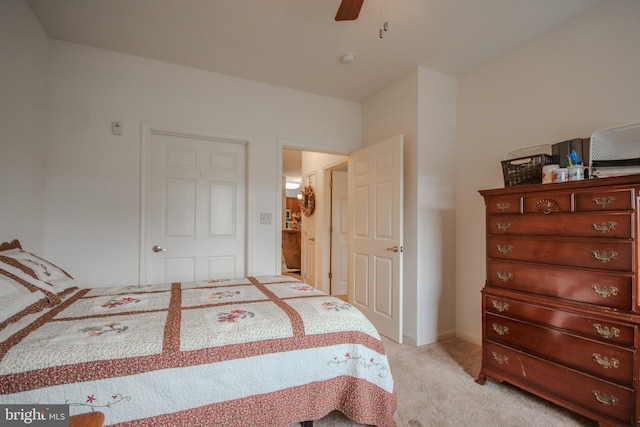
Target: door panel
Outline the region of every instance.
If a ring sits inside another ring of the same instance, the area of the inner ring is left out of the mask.
[[[369,303],[369,286],[368,288],[369,280],[369,266],[368,268],[369,258],[366,254],[352,253],[353,261],[353,290],[349,296],[350,299],[353,299],[353,303],[362,307],[367,307]]]
[[[375,220],[376,228],[376,239],[382,239],[393,240],[393,216],[392,212],[394,203],[393,196],[392,182],[386,181],[385,182],[377,183],[375,192],[376,208]]]
[[[332,184],[331,188],[332,200],[331,231],[331,282],[330,293],[333,295],[347,295],[348,271],[348,178],[346,171],[333,170],[332,173]]]
[[[210,201],[208,218],[210,219],[209,229],[210,229],[209,237],[220,237],[233,238],[235,235],[236,213],[234,208],[236,204],[235,198],[237,191],[235,183],[231,182],[213,182],[209,184]]]
[[[387,257],[381,257],[375,256],[375,282],[374,286],[376,290],[375,294],[374,309],[375,312],[387,318],[393,318],[393,276],[392,278],[394,268],[392,259]]]
[[[196,194],[196,180],[182,180],[166,179],[164,182],[164,197],[162,201],[162,207],[165,217],[165,229],[164,234],[168,237],[195,237],[195,222],[196,208],[195,204]]]
[[[349,241],[351,290],[349,300],[362,311],[376,327],[380,333],[397,342],[402,343],[402,238],[403,199],[402,195],[403,183],[403,139],[401,135],[363,149],[351,154],[348,170],[350,228]]]
[[[146,129],[143,156],[143,201],[143,232],[141,254],[141,283],[159,283],[220,278],[240,277],[245,275],[245,156],[246,148],[245,144],[196,135],[191,135]]]

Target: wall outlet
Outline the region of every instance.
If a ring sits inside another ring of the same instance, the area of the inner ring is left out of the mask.
[[[260,224],[271,224],[271,213],[260,213]]]

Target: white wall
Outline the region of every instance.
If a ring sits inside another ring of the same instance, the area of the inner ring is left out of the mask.
[[[47,55],[48,38],[24,0],[1,0],[0,5],[0,192],[0,242],[19,238],[25,249],[41,254],[44,248],[44,222],[46,95]]]
[[[456,78],[419,67],[388,86],[366,101],[363,106],[363,145],[370,145],[398,134],[404,134],[404,176],[403,331],[406,342],[416,345],[423,345],[455,334],[455,324],[454,235],[455,231],[454,218],[456,102]]]
[[[418,164],[417,175],[418,184],[417,207],[417,251],[419,258],[417,264],[417,281],[419,285],[417,303],[418,345],[430,343],[437,340],[455,336],[455,179],[457,163],[455,158],[456,138],[457,80],[453,77],[424,68],[419,68]]]
[[[636,0],[604,1],[587,12],[544,34],[533,41],[462,76],[458,82],[458,105],[456,255],[456,327],[458,336],[477,342],[481,340],[481,289],[485,280],[484,202],[476,190],[504,187],[500,164],[508,150],[545,143],[553,143],[576,137],[589,137],[595,130],[640,121],[640,3]]]
[[[359,104],[314,95],[132,56],[51,40],[48,101],[45,254],[70,271],[84,287],[138,283],[140,152],[140,122],[162,123],[212,134],[248,139],[249,198],[248,203],[248,274],[274,274],[281,264],[275,253],[280,231],[279,220],[267,225],[259,224],[259,212],[272,213],[272,218],[278,218],[282,207],[277,203],[281,195],[281,171],[278,167],[278,140],[299,141],[301,145],[329,151],[352,150],[361,146],[361,108]],[[112,136],[110,126],[113,120],[123,121],[124,136]]]

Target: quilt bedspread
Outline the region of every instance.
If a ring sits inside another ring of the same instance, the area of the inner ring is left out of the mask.
[[[13,325],[0,333],[0,403],[69,403],[71,415],[97,409],[105,413],[107,425],[242,425],[287,426],[295,422],[318,419],[334,410],[339,410],[358,423],[393,427],[396,402],[392,377],[384,347],[375,328],[357,309],[342,300],[329,296],[304,283],[286,276],[260,276],[236,279],[113,288],[80,289],[53,308]]]

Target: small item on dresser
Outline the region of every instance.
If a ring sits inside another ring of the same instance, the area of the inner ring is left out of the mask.
[[[567,168],[568,172],[568,180],[571,181],[577,181],[584,180],[584,166],[582,165],[576,164],[578,165],[572,165]]]
[[[551,165],[547,165],[543,166],[542,173],[542,183],[552,183],[553,181],[553,174],[555,170],[559,169],[559,165],[557,164],[549,164]]]
[[[566,168],[559,168],[553,171],[553,181],[554,183],[563,182],[568,182],[568,169]]]

